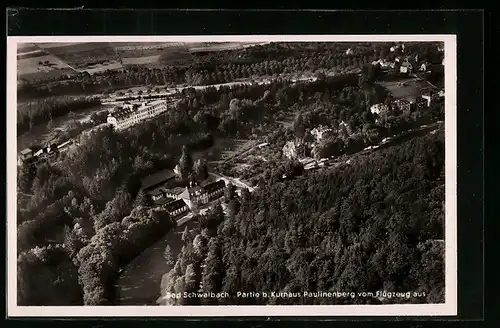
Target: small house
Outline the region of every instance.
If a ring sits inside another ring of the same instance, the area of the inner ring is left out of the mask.
[[[25,159],[29,158],[33,156],[33,149],[29,148],[27,148],[23,150],[20,153],[20,158]]]
[[[19,153],[18,158],[18,165],[20,166],[26,161],[32,158],[34,157],[32,156],[36,156],[31,148],[26,148]]]
[[[413,67],[411,63],[407,61],[403,63],[402,63],[400,67],[400,73],[403,74],[411,74],[413,69]]]
[[[148,192],[148,193],[153,201],[158,201],[165,197],[165,191],[161,188],[155,188]]]

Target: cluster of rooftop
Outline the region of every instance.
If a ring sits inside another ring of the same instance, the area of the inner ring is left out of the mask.
[[[224,194],[224,190],[226,186],[224,180],[210,181],[205,181],[198,185],[194,185],[191,183],[189,187],[169,187],[168,184],[178,176],[171,170],[163,170],[149,176],[142,181],[142,188],[156,205],[164,206],[172,217],[180,215],[188,211],[207,204],[211,201],[218,199]]]

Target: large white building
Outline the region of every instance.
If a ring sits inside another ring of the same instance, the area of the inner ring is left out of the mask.
[[[113,126],[117,130],[123,130],[128,128],[140,122],[145,120],[156,116],[166,111],[170,108],[171,103],[166,100],[159,100],[151,102],[145,102],[141,104],[126,104],[121,108],[108,115],[107,123]]]

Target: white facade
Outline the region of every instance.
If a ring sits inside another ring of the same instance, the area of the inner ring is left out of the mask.
[[[403,73],[411,73],[411,68],[410,66],[402,65],[400,68],[400,72]]]
[[[432,99],[433,98],[429,95],[422,95],[421,97],[427,101],[427,107],[429,107],[431,103]]]
[[[107,123],[113,126],[117,130],[123,130],[128,128],[145,120],[156,116],[164,112],[169,109],[168,101],[163,100],[150,103],[143,103],[143,105],[139,107],[134,108],[129,106],[120,110],[116,113],[110,114],[107,119]]]

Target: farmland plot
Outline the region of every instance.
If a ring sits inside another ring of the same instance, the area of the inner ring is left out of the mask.
[[[148,64],[157,63],[160,57],[160,55],[155,55],[151,56],[147,56],[132,58],[128,58],[122,57],[122,61],[124,65],[143,65]]]
[[[39,73],[46,73],[55,70],[68,69],[72,71],[71,67],[64,62],[58,58],[52,55],[44,55],[40,56],[21,59],[17,60],[17,66],[18,76],[23,76],[28,74]]]
[[[123,66],[120,61],[116,60],[112,60],[112,61],[100,63],[99,64],[91,65],[79,70],[81,72],[87,72],[90,74],[92,74],[108,70],[118,70],[123,68]]]
[[[117,62],[119,59],[114,48],[108,42],[100,43],[96,42],[92,43],[65,44],[57,46],[48,46],[45,44],[39,45],[44,49],[54,55],[59,57],[69,65],[82,70],[86,70],[87,68],[96,70],[91,66],[104,65],[108,66],[111,62]],[[102,68],[99,70],[105,70],[111,68]]]

